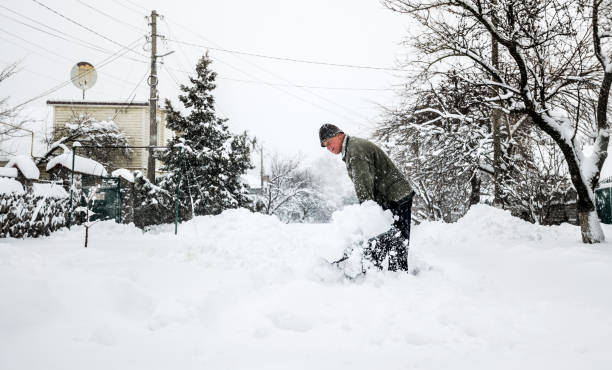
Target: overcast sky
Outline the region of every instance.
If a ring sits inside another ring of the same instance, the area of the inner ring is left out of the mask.
[[[155,1],[133,0],[125,1],[59,0],[2,0],[0,10],[0,64],[20,61],[21,72],[0,86],[1,96],[10,96],[10,105],[19,104],[69,79],[70,68],[78,61],[88,61],[98,68],[98,83],[85,94],[88,100],[129,100],[135,90],[135,101],[148,101],[149,90],[145,77],[149,70],[148,49],[143,36],[150,31],[145,17],[153,8],[165,17],[158,22],[158,32],[171,40],[276,57],[300,59],[331,63],[394,68],[407,50],[400,44],[408,32],[408,17],[386,10],[377,0],[311,0]],[[265,59],[210,49],[214,69],[218,74],[216,96],[218,114],[230,119],[230,128],[235,132],[246,130],[264,142],[269,151],[319,156],[323,152],[318,143],[318,127],[324,122],[333,122],[350,133],[366,135],[381,113],[378,104],[389,105],[394,99],[394,91],[402,81],[397,72],[380,70],[329,66]],[[159,43],[159,54],[174,51],[159,68],[161,100],[168,98],[176,102],[178,91],[176,83],[186,83],[185,71],[192,72],[197,60],[207,49],[163,41]],[[81,99],[81,90],[69,85],[26,105],[26,112],[39,116],[51,116],[45,102],[49,99]],[[80,41],[114,53],[125,45],[137,44],[136,53],[129,53],[105,65],[100,64],[110,55],[79,44]],[[36,3],[43,3],[55,11],[100,34],[96,35]],[[40,30],[56,34],[58,38]]]

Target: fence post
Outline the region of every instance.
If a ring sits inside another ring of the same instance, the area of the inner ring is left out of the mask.
[[[71,224],[73,209],[73,196],[74,176],[75,154],[76,150],[78,147],[73,145],[72,150],[72,161],[71,176],[70,197],[68,220],[68,226],[69,230],[71,228]]]
[[[183,149],[181,146],[179,154],[179,172],[177,186],[175,208],[175,235],[177,234],[178,224],[179,207],[180,185],[182,170],[182,153]]]
[[[118,201],[118,219],[117,223],[122,223],[121,218],[121,207],[122,203],[121,186],[120,187],[121,181],[121,177],[119,176],[117,176],[116,181],[117,179],[117,183]]]

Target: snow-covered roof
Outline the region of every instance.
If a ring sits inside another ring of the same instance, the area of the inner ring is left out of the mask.
[[[102,164],[94,160],[80,156],[76,155],[74,163],[74,171],[79,173],[97,176],[107,176],[108,174],[106,170]],[[55,166],[60,165],[68,169],[72,169],[72,152],[67,152],[55,157],[48,162],[46,169],[48,171],[55,167]]]
[[[7,177],[16,178],[18,175],[17,169],[15,168],[0,167],[0,177]]]
[[[101,106],[137,106],[148,107],[150,103],[146,102],[136,102],[114,101],[95,101],[73,100],[48,100],[46,105],[66,105]]]
[[[32,158],[28,155],[16,155],[9,160],[5,167],[9,168],[12,167],[16,167],[22,173],[25,178],[30,179],[39,179],[40,172]]]
[[[133,183],[134,181],[134,176],[132,172],[124,168],[119,168],[119,169],[112,171],[111,176],[116,177],[121,177],[127,181]]]
[[[61,185],[52,183],[34,183],[32,186],[32,191],[34,195],[39,196],[55,198],[68,198],[69,194]]]
[[[0,194],[6,194],[15,193],[20,194],[24,193],[24,190],[22,184],[18,181],[14,179],[10,178],[0,177]]]

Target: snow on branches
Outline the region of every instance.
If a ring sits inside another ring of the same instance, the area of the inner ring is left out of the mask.
[[[593,188],[597,185],[600,170],[606,157],[609,139],[608,104],[612,75],[610,48],[610,0],[601,0],[569,2],[560,0],[452,0],[384,0],[385,4],[393,10],[410,14],[421,23],[425,31],[413,40],[413,44],[420,52],[419,57],[424,57],[425,71],[430,72],[436,68],[448,69],[448,66],[471,78],[475,78],[474,83],[487,89],[492,98],[485,102],[489,107],[500,110],[508,115],[517,114],[528,115],[530,123],[549,135],[562,152],[567,165],[572,183],[577,193],[577,204],[583,239],[586,243],[601,242],[604,238],[599,225],[590,214],[594,212]],[[583,155],[584,144],[594,145],[590,156]],[[492,48],[499,44],[498,60],[492,60]]]

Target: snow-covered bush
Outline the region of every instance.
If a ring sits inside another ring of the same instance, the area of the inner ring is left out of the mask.
[[[172,193],[150,182],[139,170],[135,172],[133,199],[132,201],[133,207],[133,219],[135,226],[143,229],[148,226],[174,222],[175,202],[175,195]],[[191,214],[189,210],[184,204],[180,204],[179,212],[179,216],[181,220],[189,219]]]
[[[31,192],[19,193],[12,192],[8,194],[0,194],[0,237],[14,237],[14,238],[47,236],[52,232],[62,227],[66,226],[67,216],[69,208],[69,200],[66,198],[53,198],[36,195]]]

